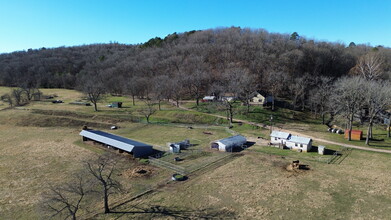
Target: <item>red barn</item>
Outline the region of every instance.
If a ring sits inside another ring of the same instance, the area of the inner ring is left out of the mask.
[[[351,140],[361,140],[362,138],[363,132],[360,130],[351,130]],[[348,139],[349,134],[349,130],[345,130],[345,138]]]

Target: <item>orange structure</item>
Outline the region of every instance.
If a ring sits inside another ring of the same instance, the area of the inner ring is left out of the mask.
[[[351,140],[360,140],[362,139],[362,135],[364,133],[360,130],[352,130],[351,133]],[[348,139],[349,134],[349,130],[345,130],[345,138]]]

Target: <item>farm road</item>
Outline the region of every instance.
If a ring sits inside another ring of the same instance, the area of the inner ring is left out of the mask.
[[[350,148],[368,151],[384,153],[388,153],[391,154],[391,150],[380,149],[365,147],[354,145],[341,143],[323,139],[303,134],[295,131],[284,129],[278,128],[279,131],[290,133],[294,135],[296,135],[310,138],[313,140],[329,144],[337,145]],[[270,130],[270,126],[264,124],[251,122],[246,120],[234,119],[235,122],[240,122],[251,125],[262,127]],[[202,113],[204,114],[220,118],[226,119],[226,117],[219,115],[207,113]],[[195,111],[197,110],[190,109],[179,104],[179,108],[184,110],[191,111]],[[172,104],[176,106],[176,103],[171,101]]]

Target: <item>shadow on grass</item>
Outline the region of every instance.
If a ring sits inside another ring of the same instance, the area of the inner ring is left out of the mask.
[[[135,217],[131,215],[142,215],[142,219],[163,218],[188,219],[234,219],[236,215],[235,213],[231,211],[221,210],[217,210],[212,208],[202,209],[197,209],[197,210],[189,208],[170,207],[158,205],[150,205],[145,207],[139,206],[132,206],[132,211],[112,211],[111,214],[115,214],[112,219],[119,219],[124,217],[128,217],[130,218]]]
[[[336,151],[331,149],[325,148],[324,153],[324,155],[333,155]],[[311,150],[308,152],[318,152],[318,146],[312,146]]]
[[[254,142],[247,141],[242,147],[234,147],[232,151],[233,152],[240,152],[254,145],[256,143]]]

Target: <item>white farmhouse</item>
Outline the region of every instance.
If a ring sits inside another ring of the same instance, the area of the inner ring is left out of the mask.
[[[268,103],[272,103],[274,98],[272,95],[267,95],[267,94],[263,92],[257,91],[252,94],[252,98],[250,100],[250,104],[255,105],[267,105]]]
[[[278,145],[280,144],[285,145],[287,140],[288,140],[291,135],[292,134],[284,132],[278,131],[273,131],[270,135],[271,139],[271,143],[274,144],[278,144]]]
[[[312,139],[304,137],[296,136],[290,136],[290,138],[286,141],[285,146],[291,149],[296,150],[303,152],[307,152],[311,150],[312,146]]]

